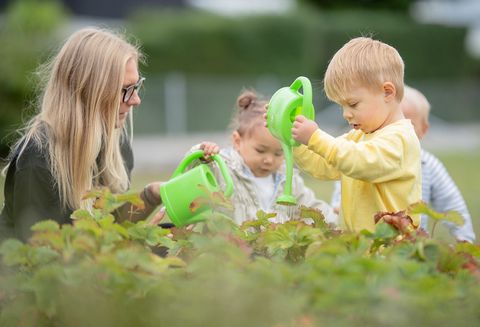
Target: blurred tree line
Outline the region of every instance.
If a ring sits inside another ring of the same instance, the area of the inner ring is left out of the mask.
[[[131,18],[129,30],[140,39],[148,58],[148,72],[183,71],[193,73],[228,74],[267,73],[281,75],[293,75],[304,74],[321,78],[331,56],[350,38],[365,35],[377,38],[396,47],[406,62],[406,78],[466,78],[479,71],[480,64],[468,56],[465,50],[464,41],[466,32],[464,28],[416,24],[407,14],[392,12],[380,12],[364,10],[318,11],[304,10],[285,15],[253,16],[233,18],[189,11],[141,11]]]
[[[300,0],[300,2],[305,4],[314,6],[323,9],[359,9],[361,8],[373,10],[379,10],[400,11],[407,12],[411,3],[414,1],[410,0]]]
[[[303,4],[298,10],[282,15],[226,17],[192,10],[179,10],[141,9],[128,18],[125,29],[128,33],[138,39],[147,57],[148,66],[142,69],[150,76],[172,72],[180,72],[188,74],[227,75],[254,75],[267,74],[291,78],[302,75],[321,80],[329,59],[348,39],[361,35],[372,36],[397,47],[406,64],[406,80],[459,81],[458,85],[466,81],[477,79],[480,75],[480,62],[468,56],[464,44],[466,32],[465,28],[418,24],[408,16],[409,0],[392,0],[388,1],[372,0],[351,1],[343,0],[302,0]],[[0,82],[0,156],[4,157],[7,153],[8,136],[19,126],[22,116],[24,121],[32,112],[24,110],[33,99],[36,83],[34,72],[36,67],[50,55],[54,44],[58,45],[57,31],[68,16],[63,6],[56,0],[19,0],[11,3],[1,23],[0,72],[2,76]],[[467,121],[480,118],[474,99],[470,94],[462,106],[462,115],[452,114],[452,119]]]
[[[34,71],[48,56],[52,46],[58,42],[55,36],[57,29],[67,19],[67,14],[62,5],[54,0],[37,1],[33,0],[19,0],[10,2],[7,8],[2,21],[0,21],[0,72],[1,76],[0,83],[0,157],[8,155],[8,146],[16,137],[15,129],[19,127],[22,117],[26,119],[32,114],[33,106],[29,103],[35,100],[34,95],[38,81],[35,76]]]

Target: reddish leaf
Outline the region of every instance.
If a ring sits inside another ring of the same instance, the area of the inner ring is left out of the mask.
[[[404,234],[408,234],[417,228],[413,223],[411,217],[406,214],[405,211],[400,211],[395,213],[393,212],[380,212],[375,215],[374,218],[376,224],[382,220],[388,224],[392,226],[400,232]]]

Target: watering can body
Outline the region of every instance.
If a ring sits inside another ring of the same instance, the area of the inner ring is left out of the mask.
[[[312,101],[312,89],[311,84],[308,78],[300,76],[292,83],[290,87],[284,87],[275,92],[269,103],[267,113],[267,125],[270,133],[280,141],[284,153],[286,168],[286,177],[284,193],[277,198],[276,202],[280,204],[289,205],[296,205],[296,200],[292,193],[293,157],[293,146],[297,146],[300,144],[293,139],[291,131],[297,115],[302,115],[311,120],[314,120],[314,109]],[[303,90],[303,94],[299,92],[300,88]]]
[[[171,179],[160,186],[160,194],[167,213],[172,222],[175,226],[180,227],[206,219],[212,211],[208,204],[197,201],[198,206],[192,207],[194,201],[207,196],[206,192],[212,193],[221,191],[220,187],[213,171],[207,164],[201,164],[191,169],[187,170],[185,169],[195,160],[203,157],[203,151],[195,151],[183,160],[172,175]],[[226,188],[223,194],[227,197],[231,196],[233,189],[233,183],[223,159],[218,155],[213,155],[212,158],[216,162],[225,181]]]
[[[294,81],[290,87],[284,87],[275,92],[270,101],[268,106],[267,119],[267,126],[272,135],[281,141],[281,143],[291,146],[299,145],[292,137],[291,131],[296,115],[303,115],[307,118],[313,120],[314,118],[314,110],[312,100],[312,90],[310,81],[306,77],[300,76]],[[303,90],[303,94],[298,91],[301,87]]]

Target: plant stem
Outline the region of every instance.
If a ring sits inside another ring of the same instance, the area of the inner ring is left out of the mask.
[[[433,224],[431,234],[431,238],[435,237],[434,236],[434,234],[435,228],[438,222],[436,219]]]

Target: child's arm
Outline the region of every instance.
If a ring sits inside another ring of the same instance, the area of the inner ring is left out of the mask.
[[[406,144],[406,139],[398,132],[391,133],[387,132],[380,134],[368,141],[355,142],[342,137],[334,138],[322,130],[318,130],[312,135],[307,148],[325,158],[326,163],[331,165],[345,175],[355,179],[366,181],[373,183],[380,183],[399,178],[405,175],[404,164],[405,151],[420,151],[419,144]]]
[[[304,145],[297,146],[293,150],[294,158],[296,163],[299,168],[313,176],[314,178],[322,180],[336,180],[340,179],[340,172],[331,165],[327,163],[325,159],[318,154],[310,150]]]
[[[295,120],[292,127],[292,137],[298,142],[304,144],[294,149],[294,157],[297,164],[301,169],[307,172],[317,179],[340,179],[340,172],[333,167],[321,156],[303,145],[308,145],[309,141],[312,136],[319,128],[315,121],[310,120],[300,114]]]
[[[438,159],[432,155],[426,157],[426,163],[423,169],[428,169],[426,176],[428,175],[431,183],[431,194],[430,199],[424,199],[429,202],[436,211],[443,212],[454,210],[460,213],[464,219],[464,225],[460,226],[452,223],[445,223],[451,233],[457,240],[473,242],[475,241],[475,236],[470,215],[468,209],[460,191],[443,164]]]

